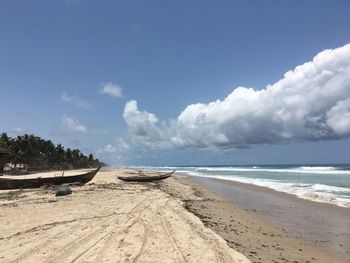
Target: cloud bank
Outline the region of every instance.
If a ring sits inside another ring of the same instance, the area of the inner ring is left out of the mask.
[[[281,80],[260,90],[243,87],[236,88],[224,100],[217,100],[206,104],[198,103],[187,106],[176,119],[160,122],[155,114],[139,110],[136,101],[128,101],[125,106],[123,116],[128,126],[131,139],[135,143],[151,147],[164,148],[168,147],[219,148],[241,148],[264,144],[275,144],[302,141],[314,141],[344,138],[350,136],[350,44],[336,49],[323,51],[316,55],[313,60],[297,67],[293,70],[286,72]]]
[[[119,85],[112,83],[108,83],[105,85],[99,90],[100,94],[103,94],[115,97],[121,98],[123,97],[122,93],[122,89]]]

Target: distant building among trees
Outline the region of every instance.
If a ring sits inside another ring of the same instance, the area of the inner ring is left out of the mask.
[[[74,169],[96,167],[103,164],[91,154],[87,156],[82,153],[79,149],[72,149],[68,148],[66,149],[60,144],[55,145],[51,140],[45,140],[37,136],[26,134],[12,138],[7,135],[7,133],[2,133],[0,136],[0,174],[5,164],[6,164],[15,169],[21,166],[25,166],[26,170],[31,171],[35,171],[63,169]]]
[[[8,155],[9,155],[9,151],[4,148],[1,148],[0,146],[0,173],[1,175],[4,171],[4,167],[7,154]]]

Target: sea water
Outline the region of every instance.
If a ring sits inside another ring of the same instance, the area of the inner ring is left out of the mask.
[[[138,168],[161,171],[176,170],[192,176],[207,177],[234,181],[266,187],[282,192],[295,195],[300,198],[320,202],[333,204],[344,207],[350,207],[350,165],[259,165],[253,166],[184,166],[150,167],[140,167]]]

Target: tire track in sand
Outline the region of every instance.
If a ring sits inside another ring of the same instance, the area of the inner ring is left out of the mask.
[[[232,260],[232,258],[228,251],[224,250],[220,248],[217,242],[213,242],[212,238],[208,239],[208,235],[203,233],[203,232],[202,228],[198,225],[193,223],[193,221],[189,219],[187,215],[186,216],[187,211],[180,211],[183,209],[179,207],[175,209],[174,208],[173,206],[168,205],[169,200],[167,200],[166,203],[167,207],[176,215],[177,215],[180,220],[185,224],[191,226],[191,230],[204,241],[207,247],[211,249],[215,252],[215,258],[216,256],[215,262],[221,262],[227,260]],[[204,252],[200,257],[202,258],[205,254],[205,249]]]
[[[138,261],[138,260],[142,255],[144,251],[146,244],[148,240],[149,234],[149,230],[145,222],[143,221],[145,220],[140,219],[141,222],[143,226],[144,230],[144,234],[142,242],[142,245],[139,251],[136,256],[132,261],[133,263]]]
[[[140,218],[144,211],[145,212],[152,204],[152,203],[158,197],[152,198],[148,205],[147,205],[142,209],[139,211],[137,216],[130,225],[129,223],[127,227],[123,232],[124,232],[124,236],[123,237],[120,241],[118,245],[118,248],[122,248],[122,247],[124,243],[125,239],[129,233],[129,231],[131,228],[133,226],[138,222],[140,221]],[[143,243],[140,250],[132,261],[134,261],[136,257],[140,257],[145,245],[145,242],[143,242]],[[122,258],[122,249],[120,253],[120,258]],[[145,237],[143,237],[143,241],[145,241]],[[144,233],[146,233],[145,231]]]
[[[67,244],[58,248],[59,252],[55,254],[50,254],[50,258],[47,262],[53,263],[58,262],[62,262],[73,254],[83,245],[88,243],[92,240],[98,238],[99,242],[103,237],[104,236],[108,234],[108,233],[104,235],[100,238],[102,230],[106,230],[105,224],[102,224],[101,226],[94,230],[94,231],[83,234],[72,240]]]
[[[17,263],[22,261],[28,258],[37,253],[41,250],[48,246],[57,240],[60,236],[70,233],[75,230],[78,230],[79,226],[78,227],[78,222],[67,229],[63,232],[61,232],[57,233],[49,238],[49,239],[39,243],[39,244],[29,249],[20,255],[16,258],[8,262],[11,263]]]
[[[161,221],[161,226],[166,235],[171,243],[173,248],[178,256],[179,262],[187,262],[186,258],[183,253],[171,231],[168,223],[160,211],[158,204],[157,207],[157,214],[158,214]]]
[[[131,227],[137,221],[132,218],[128,221],[128,227],[119,231],[116,231],[119,221],[113,217],[120,215],[127,216],[131,216],[135,211],[138,208],[150,198],[147,197],[133,207],[127,212],[123,213],[119,213],[113,214],[110,220],[112,222],[100,222],[103,223],[99,228],[95,230],[86,237],[80,240],[71,242],[67,245],[60,248],[60,252],[55,255],[50,257],[50,262],[62,262],[76,252],[79,248],[84,246],[92,240],[97,238],[97,240],[90,245],[85,249],[73,258],[71,262],[75,262],[92,249],[98,245],[101,241],[105,240],[103,246],[100,250],[96,259],[97,262],[101,262],[103,259],[105,253],[108,249],[112,243],[111,240],[119,234],[124,232]],[[107,232],[107,234],[101,236],[101,230],[105,230],[102,232]],[[106,225],[110,226],[113,225],[117,225],[114,227],[106,227]],[[129,225],[130,221],[134,221]]]

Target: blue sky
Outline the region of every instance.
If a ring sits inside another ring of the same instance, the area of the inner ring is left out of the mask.
[[[235,111],[241,95],[250,97],[239,109],[267,103],[259,96],[256,103],[250,100],[257,94],[244,92],[249,89],[262,90],[284,78],[286,72],[311,60],[323,50],[343,47],[350,42],[350,1],[94,1],[90,0],[16,1],[0,2],[0,83],[2,107],[0,114],[0,130],[13,136],[24,133],[33,133],[69,147],[77,147],[87,153],[91,152],[110,164],[137,165],[300,163],[349,163],[350,134],[348,127],[347,103],[350,87],[346,79],[340,87],[338,97],[329,99],[334,92],[331,88],[323,89],[321,100],[324,105],[317,116],[327,116],[324,133],[318,135],[321,125],[315,128],[312,135],[297,121],[286,120],[273,135],[265,130],[277,123],[265,124],[270,120],[253,118],[250,122],[251,112],[242,110],[239,116],[229,114]],[[185,111],[186,107],[199,103],[207,105],[218,100],[223,101],[239,86],[245,87],[241,93],[236,92],[227,103],[214,105],[218,116],[232,116],[219,121],[204,117],[199,124],[200,115],[210,116],[211,107],[202,106],[199,112]],[[332,70],[331,65],[349,54],[346,49],[341,55],[330,54],[330,62],[320,62],[322,69]],[[333,83],[338,83],[342,76],[349,76],[348,67],[342,72],[336,71]],[[302,98],[311,93],[301,86],[298,92]],[[288,104],[284,104],[270,110],[273,114]],[[308,117],[313,112],[303,104]],[[296,105],[287,108],[295,114]],[[265,106],[257,110],[268,114]],[[186,121],[178,120],[182,113]],[[248,125],[250,130],[241,130]],[[130,101],[137,102],[137,108]],[[313,82],[304,85],[312,86]]]

